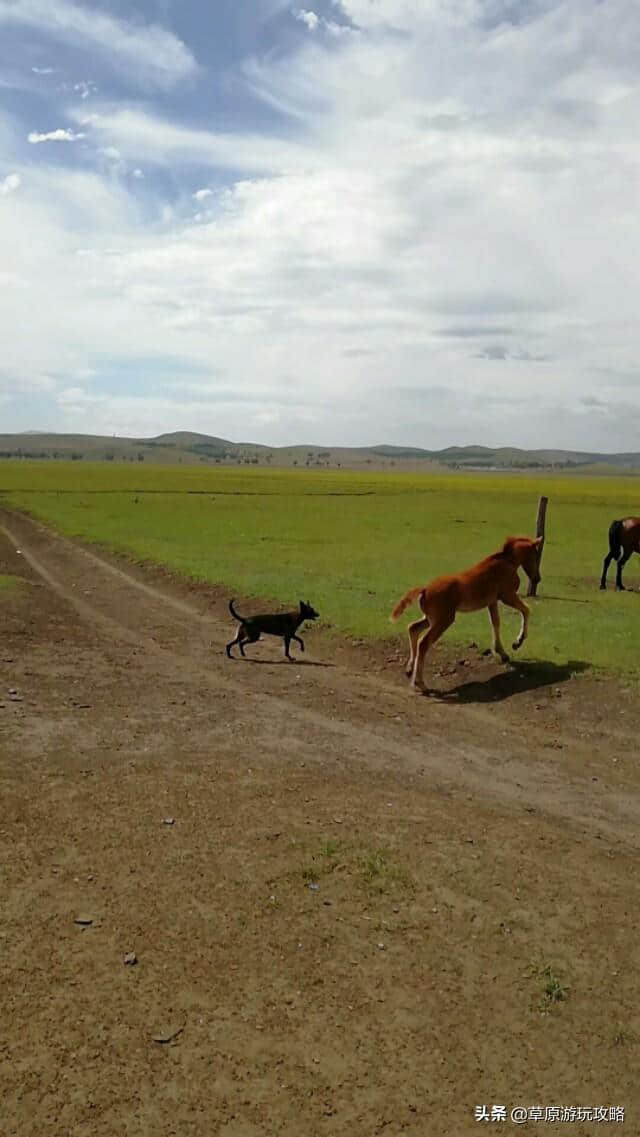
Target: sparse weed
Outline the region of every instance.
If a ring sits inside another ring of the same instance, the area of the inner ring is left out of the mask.
[[[360,861],[360,875],[363,882],[368,891],[376,893],[384,893],[394,886],[407,887],[411,881],[407,872],[403,867],[393,863],[389,849],[385,848],[378,848],[365,855]]]
[[[633,1031],[622,1029],[621,1027],[617,1027],[614,1033],[612,1041],[614,1046],[624,1046],[636,1044],[638,1041],[638,1036]]]
[[[543,992],[538,1008],[542,1012],[546,1012],[554,1005],[567,999],[571,988],[562,982],[554,972],[553,965],[542,960],[532,964],[529,971],[530,976],[543,981]]]
[[[311,855],[311,862],[302,869],[302,879],[307,883],[312,883],[317,881],[320,876],[333,872],[337,864],[336,858],[339,851],[339,846],[336,841],[328,839],[317,851]]]

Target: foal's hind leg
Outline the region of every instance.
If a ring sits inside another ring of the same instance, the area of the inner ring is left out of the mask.
[[[498,606],[497,602],[488,606],[488,610],[493,632],[493,650],[505,664],[509,661],[509,657],[502,644],[500,637],[500,622]]]
[[[502,603],[520,612],[522,617],[519,635],[512,645],[514,650],[518,650],[522,645],[528,633],[528,622],[530,610],[518,594],[514,594],[500,597]]]
[[[429,629],[419,642],[413,672],[412,685],[415,689],[424,690],[423,670],[425,656],[427,652],[437,641],[454,621],[456,613],[435,619]]]
[[[409,625],[408,632],[410,647],[410,652],[406,667],[406,673],[407,677],[411,676],[414,668],[418,641],[421,635],[429,626],[429,619],[425,617],[414,622]]]

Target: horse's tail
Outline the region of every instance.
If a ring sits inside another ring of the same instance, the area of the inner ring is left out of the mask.
[[[623,525],[622,520],[616,520],[611,523],[609,530],[609,546],[611,555],[614,560],[618,561],[621,553]]]
[[[238,622],[243,623],[243,618],[235,611],[233,599],[229,600],[229,608],[232,615]]]
[[[418,586],[407,592],[396,605],[392,611],[390,619],[393,621],[397,621],[403,613],[410,605],[414,603],[416,599],[423,594],[425,590],[425,586]]]

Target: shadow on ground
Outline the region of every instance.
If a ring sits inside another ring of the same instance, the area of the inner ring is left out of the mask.
[[[485,681],[471,680],[458,685],[447,691],[429,691],[430,696],[442,701],[464,703],[498,702],[524,692],[551,686],[556,686],[591,669],[591,663],[579,660],[569,660],[567,664],[561,665],[548,661],[537,661],[514,664],[510,670],[493,676]]]

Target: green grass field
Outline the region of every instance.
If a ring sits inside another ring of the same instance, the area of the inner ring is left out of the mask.
[[[561,476],[365,474],[252,469],[146,468],[97,464],[5,462],[0,465],[0,495],[8,505],[28,511],[68,535],[101,544],[138,560],[154,560],[195,579],[227,585],[234,595],[288,604],[310,599],[332,631],[363,637],[399,636],[402,625],[389,625],[388,614],[396,599],[409,587],[442,573],[466,567],[498,547],[508,533],[532,533],[539,493],[550,496],[540,600],[534,601],[530,633],[521,657],[561,664],[578,660],[600,669],[640,675],[636,644],[640,627],[640,594],[600,593],[597,587],[611,519],[640,512],[636,479]],[[490,637],[486,613],[460,617],[446,638],[488,646]],[[518,626],[518,616],[504,610],[505,644]],[[626,583],[636,589],[640,563],[634,559],[626,566]]]

